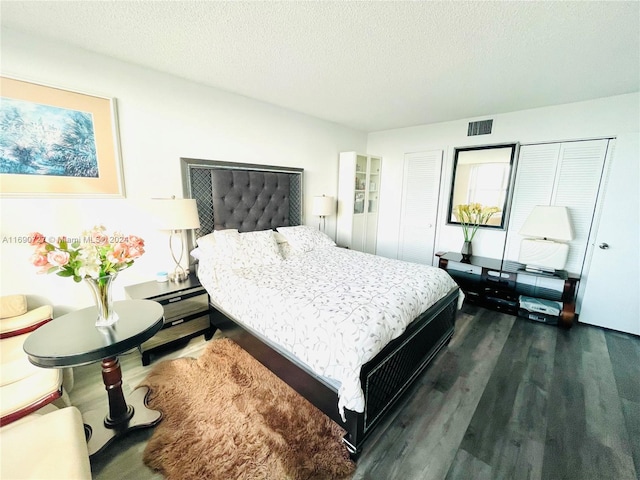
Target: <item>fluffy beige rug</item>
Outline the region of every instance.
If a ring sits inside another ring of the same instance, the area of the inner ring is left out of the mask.
[[[341,441],[344,431],[327,417],[232,341],[227,339],[216,339],[211,341],[198,359],[186,358],[158,363],[142,383],[150,388],[149,406],[164,413],[164,417],[155,430],[144,452],[144,462],[151,468],[162,473],[168,479],[214,479],[325,480],[350,478],[355,467]]]

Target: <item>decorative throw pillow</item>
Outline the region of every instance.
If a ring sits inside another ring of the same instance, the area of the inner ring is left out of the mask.
[[[0,297],[0,318],[7,318],[25,314],[27,311],[27,303],[26,296],[21,294],[14,294]]]
[[[283,227],[277,228],[277,231],[284,236],[291,247],[296,252],[305,252],[320,248],[330,247],[337,245],[330,237],[319,230],[313,227],[305,225],[299,225],[301,226]]]
[[[244,268],[249,268],[257,266],[273,264],[282,261],[283,258],[280,252],[276,238],[272,230],[262,230],[264,231],[244,232],[240,234],[241,241],[244,251]]]

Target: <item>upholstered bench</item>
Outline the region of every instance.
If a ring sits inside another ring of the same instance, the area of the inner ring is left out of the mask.
[[[48,406],[36,413],[22,418],[0,429],[0,478],[7,479],[68,480],[91,479],[91,470],[82,418],[78,409],[74,406],[58,409]],[[41,414],[49,409],[50,413]]]

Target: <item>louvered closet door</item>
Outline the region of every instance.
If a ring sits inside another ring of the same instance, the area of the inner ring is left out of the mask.
[[[519,256],[520,244],[523,237],[518,233],[535,205],[548,205],[552,196],[557,164],[560,150],[560,144],[542,144],[540,145],[525,145],[520,148],[510,214],[509,218],[507,244],[505,252],[505,259],[517,261]]]
[[[536,145],[525,145],[521,147],[508,232],[507,248],[505,258],[517,261],[522,236],[517,233],[535,205],[555,205],[568,207],[575,238],[570,244],[569,254],[565,270],[577,274],[581,273],[592,223],[608,144],[608,140],[581,141]]]
[[[574,235],[574,240],[570,242],[569,254],[565,270],[574,273],[581,274],[592,224],[607,150],[608,140],[597,140],[593,141],[573,142],[562,144],[558,176],[558,182],[551,205],[565,206],[569,208]]]
[[[401,217],[398,250],[398,258],[406,261],[432,265],[434,256],[435,228],[437,219],[439,191],[443,151],[435,151],[405,154]]]

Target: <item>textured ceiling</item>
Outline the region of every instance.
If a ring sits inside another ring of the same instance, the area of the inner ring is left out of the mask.
[[[107,1],[0,1],[1,23],[6,27],[76,45],[86,49],[362,130],[373,131],[487,115],[640,91],[640,1],[627,2],[459,2],[368,2],[301,1],[297,2]]]

